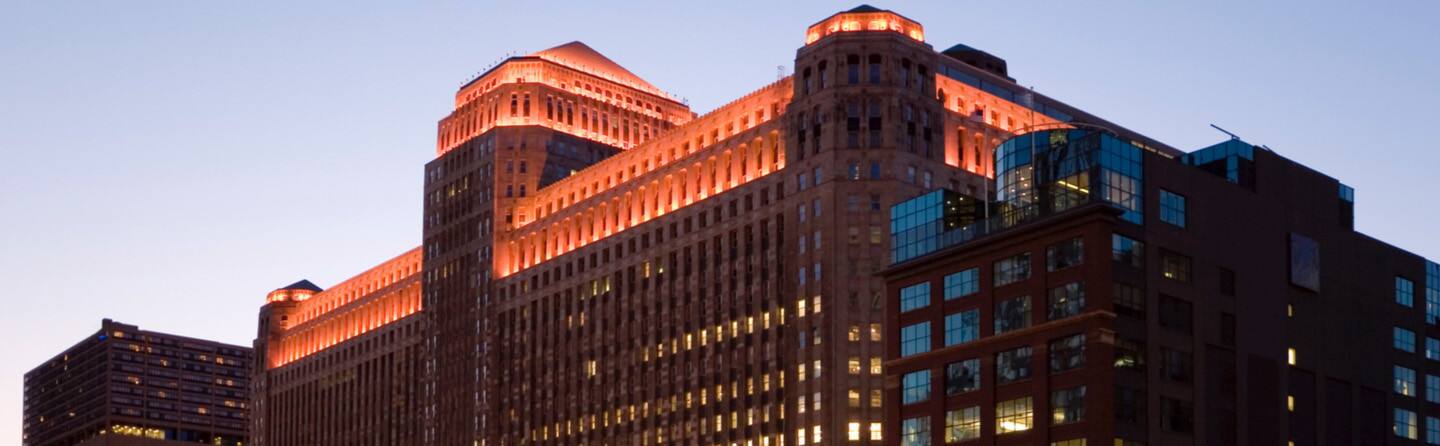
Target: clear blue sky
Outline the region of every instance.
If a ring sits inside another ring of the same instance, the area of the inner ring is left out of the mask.
[[[453,92],[465,79],[507,55],[582,40],[654,84],[688,98],[701,113],[775,79],[777,65],[790,65],[807,25],[857,2],[658,2],[603,6],[595,2],[469,2],[17,2],[0,4],[0,282],[5,285],[0,337],[5,339],[0,379],[0,443],[19,438],[22,373],[89,334],[105,316],[151,329],[248,345],[255,334],[254,317],[266,291],[304,277],[326,287],[420,243],[421,165],[432,157],[436,121],[449,111]],[[1440,145],[1424,135],[1440,122],[1440,3],[1431,0],[1294,2],[1210,1],[986,2],[878,2],[926,25],[928,42],[941,49],[960,41],[1008,59],[1012,75],[1026,86],[1188,151],[1224,139],[1206,125],[1213,122],[1356,187],[1359,230],[1431,258],[1440,258],[1440,206],[1434,198]]]

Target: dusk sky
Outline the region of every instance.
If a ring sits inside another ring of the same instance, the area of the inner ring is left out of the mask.
[[[437,121],[450,111],[456,87],[509,54],[522,54],[580,39],[652,83],[684,98],[701,114],[776,79],[778,65],[788,72],[806,26],[857,2],[625,2],[623,7],[601,2],[111,2],[13,1],[0,5],[0,283],[6,284],[0,334],[5,341],[0,380],[0,444],[20,437],[23,373],[97,330],[106,317],[147,329],[249,346],[256,333],[255,318],[266,292],[305,277],[325,288],[420,244],[422,165],[433,157]],[[1432,0],[1298,2],[1204,1],[977,2],[950,1],[873,3],[925,24],[928,43],[940,50],[962,42],[1008,60],[1011,76],[1037,91],[1187,151],[1226,139],[1207,125],[1213,123],[1357,188],[1357,230],[1429,258],[1440,259],[1440,204],[1434,199],[1440,146],[1424,135],[1440,123],[1440,3]]]

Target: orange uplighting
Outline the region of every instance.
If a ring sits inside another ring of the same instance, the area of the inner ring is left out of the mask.
[[[672,127],[689,121],[694,116],[680,99],[655,87],[582,43],[573,42],[521,57],[510,58],[464,86],[456,93],[454,112],[441,121],[437,141],[437,157],[458,145],[495,127],[520,126],[542,126],[623,149],[630,149]]]
[[[422,264],[422,253],[419,247],[368,270],[327,290],[315,294],[308,299],[298,300],[299,305],[290,311],[292,324],[279,339],[270,344],[266,363],[270,369],[282,366],[369,332],[418,312],[422,308],[419,276]]]
[[[807,29],[805,44],[809,45],[828,35],[845,32],[868,31],[885,31],[898,33],[920,42],[924,42],[924,35],[923,26],[918,23],[893,12],[866,7],[862,7],[839,13],[811,26]]]
[[[497,233],[495,273],[500,278],[619,233],[783,169],[785,163],[783,142],[776,119],[788,104],[793,93],[793,82],[788,76],[630,150],[611,157],[516,201],[515,208],[528,217],[517,220],[513,229]]]

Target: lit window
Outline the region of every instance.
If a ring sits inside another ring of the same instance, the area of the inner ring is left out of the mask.
[[[1417,392],[1417,382],[1416,372],[1412,369],[1396,365],[1393,367],[1394,375],[1394,393],[1407,396],[1416,396]]]
[[[1031,429],[1033,424],[1033,409],[1031,396],[999,402],[996,407],[996,433],[1001,434],[1027,431]]]
[[[1296,365],[1297,361],[1297,354],[1295,348],[1287,348],[1287,363],[1290,365]]]
[[[882,434],[882,423],[878,422],[871,422],[870,425],[870,439],[873,441],[879,441],[883,439]]]
[[[1191,259],[1183,255],[1162,250],[1161,259],[1162,274],[1165,278],[1182,282],[1190,282]]]
[[[1063,389],[1052,392],[1051,397],[1052,425],[1066,424],[1083,421],[1085,414],[1085,397],[1086,389],[1083,385],[1075,388]]]
[[[847,439],[850,441],[860,441],[860,422],[849,422],[847,425]]]
[[[1394,408],[1394,418],[1393,431],[1396,436],[1413,440],[1418,439],[1418,420],[1415,412],[1399,408]]]
[[[945,440],[946,444],[962,441],[976,439],[980,437],[981,420],[978,406],[946,411],[946,421]]]
[[[902,420],[900,446],[930,446],[931,443],[929,429],[929,417],[919,417]]]
[[[1084,289],[1078,281],[1051,288],[1049,294],[1049,303],[1048,320],[1057,320],[1078,315],[1085,305],[1085,298]]]

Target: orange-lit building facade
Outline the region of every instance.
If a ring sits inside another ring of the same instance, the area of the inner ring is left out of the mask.
[[[253,444],[364,444],[496,445],[561,444],[816,446],[841,442],[879,444],[889,436],[884,427],[884,286],[874,273],[889,264],[888,209],[893,204],[941,185],[974,197],[988,197],[993,147],[1024,129],[1066,127],[1072,120],[1117,127],[1014,84],[1000,58],[960,45],[939,53],[926,42],[922,25],[895,13],[864,6],[828,17],[804,31],[792,74],[702,115],[579,41],[504,61],[457,90],[453,111],[438,124],[436,158],[425,166],[422,247],[326,291],[304,281],[272,292],[261,312]]]
[[[806,30],[793,74],[701,116],[582,44],[574,43],[503,62],[457,92],[455,111],[441,121],[436,159],[426,165],[423,254],[424,324],[423,441],[427,444],[662,444],[784,446],[883,442],[890,434],[881,427],[889,397],[884,388],[883,282],[873,274],[889,264],[888,207],[941,185],[975,197],[987,197],[994,145],[1023,130],[1085,122],[1125,130],[1019,86],[1007,76],[1004,60],[962,45],[940,52],[927,45],[921,24],[889,11],[864,6],[829,17]],[[1137,144],[1161,145],[1136,134]]]
[[[306,280],[270,292],[260,313],[259,331],[255,344],[255,378],[252,388],[251,445],[395,445],[418,444],[419,422],[418,388],[420,380],[419,312],[422,304],[419,275],[423,261],[418,247],[324,291]]]

